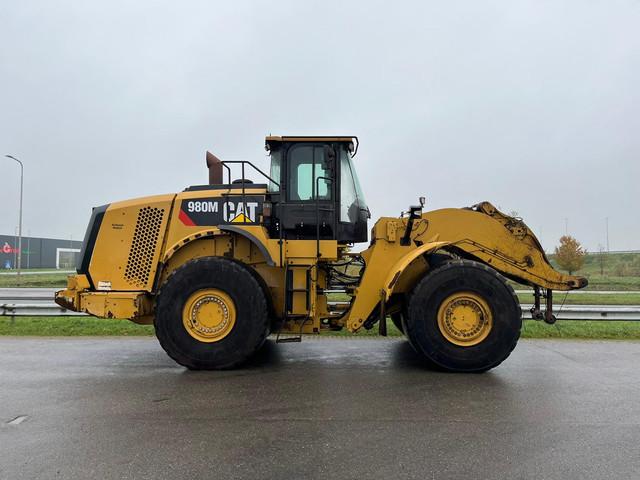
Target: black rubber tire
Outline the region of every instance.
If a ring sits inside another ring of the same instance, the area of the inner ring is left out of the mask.
[[[434,254],[430,254],[427,258],[431,271],[432,270],[441,266],[448,262],[453,260],[451,256],[444,254],[440,254],[436,253]],[[405,334],[405,328],[403,324],[407,315],[407,310],[404,304],[402,310],[394,313],[390,315],[391,321],[395,326],[401,333]],[[402,303],[406,303],[406,300]]]
[[[178,363],[190,369],[230,369],[242,364],[262,346],[269,332],[269,319],[267,311],[267,301],[263,289],[247,267],[236,261],[219,257],[201,257],[187,262],[175,270],[162,286],[156,298],[155,313],[155,331],[160,344],[167,354]],[[187,333],[182,320],[182,313],[185,303],[195,291],[207,288],[215,288],[223,291],[229,295],[235,303],[236,313],[236,322],[230,333],[218,342],[208,343],[199,341]]]
[[[433,253],[426,256],[428,264],[429,262],[430,271],[440,267],[447,263],[456,260],[448,254],[437,253]]]
[[[392,322],[399,331],[404,334],[404,327],[402,323],[403,321],[403,316],[401,312],[397,312],[390,315],[390,317]]]
[[[405,321],[405,334],[416,351],[424,356],[429,364],[433,364],[446,371],[463,372],[483,372],[495,367],[507,358],[517,343],[522,325],[520,305],[514,291],[497,272],[484,264],[467,260],[452,260],[431,271],[417,284],[408,301],[408,311]],[[493,319],[492,329],[486,339],[476,345],[465,347],[453,344],[442,335],[437,322],[437,312],[443,301],[450,295],[462,291],[470,291],[482,297],[488,303]]]

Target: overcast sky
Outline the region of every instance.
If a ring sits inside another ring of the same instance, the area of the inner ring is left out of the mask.
[[[268,167],[263,147],[265,134],[342,134],[359,136],[362,145],[355,161],[373,216],[396,216],[424,194],[429,209],[468,206],[487,199],[508,212],[516,210],[539,236],[545,249],[551,250],[566,228],[593,252],[605,241],[605,217],[609,218],[610,250],[640,249],[640,1],[364,2],[337,1],[67,2],[5,1],[0,7],[0,153],[17,155],[25,164],[24,235],[82,239],[91,207],[131,197],[179,191],[189,185],[206,183],[205,150],[209,149],[223,159],[246,159]],[[0,233],[12,234],[18,221],[19,171],[16,163],[0,156]]]

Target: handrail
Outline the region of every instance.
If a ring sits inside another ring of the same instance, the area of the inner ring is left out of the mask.
[[[319,180],[324,180],[329,181],[332,185],[332,193],[333,195],[333,187],[334,183],[332,178],[328,177],[320,176],[316,177],[315,186],[315,190],[313,193],[315,197],[316,215],[316,232],[317,254],[317,258],[321,258],[320,247],[320,238],[319,207],[320,203],[319,190]],[[331,225],[334,229],[335,232],[335,225]],[[331,198],[335,198],[334,194]],[[335,221],[335,214],[334,219]]]
[[[228,183],[231,189],[232,182],[231,177],[231,168],[226,164],[240,164],[241,166],[242,203],[243,207],[243,223],[247,223],[246,206],[246,187],[247,183],[245,177],[245,164],[247,164],[263,176],[270,182],[278,186],[278,189],[280,189],[280,184],[274,180],[251,162],[244,160],[228,160],[221,162],[223,166],[227,169],[229,179]]]
[[[251,162],[243,160],[238,160],[232,161],[226,160],[221,163],[228,169],[229,175],[229,184],[231,184],[231,169],[225,164],[242,164],[242,170],[243,176],[242,180],[244,180],[244,163],[249,165],[264,177],[270,182],[276,185],[280,188],[280,183],[274,180]]]

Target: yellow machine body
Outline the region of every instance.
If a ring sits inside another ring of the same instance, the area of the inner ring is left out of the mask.
[[[101,318],[129,319],[138,323],[152,323],[153,296],[172,271],[189,260],[207,256],[217,256],[234,259],[255,269],[267,285],[274,312],[282,311],[284,292],[284,265],[312,268],[317,264],[317,242],[313,240],[285,240],[271,239],[257,217],[254,221],[232,222],[224,225],[203,227],[185,224],[180,218],[180,206],[182,202],[205,195],[223,199],[230,194],[240,194],[240,189],[182,192],[176,195],[160,195],[110,204],[105,210],[87,273],[69,276],[67,289],[57,292],[56,301],[67,309],[86,312]],[[319,316],[326,312],[326,300],[314,297],[312,311],[313,322],[306,322],[303,333],[320,332]],[[333,240],[321,240],[319,244],[323,262],[338,260],[338,243]],[[294,313],[302,314],[307,311],[302,298],[294,298]],[[301,287],[305,279],[297,270],[293,279],[296,287]],[[265,194],[265,190],[245,189],[245,195]],[[317,289],[317,281],[314,277],[313,290]]]
[[[318,264],[334,262],[353,253],[333,240],[320,240],[320,257],[315,240],[282,240],[269,238],[266,228],[256,223],[238,223],[205,228],[186,225],[180,221],[179,206],[182,200],[202,196],[203,191],[157,196],[114,203],[106,209],[88,272],[92,279],[93,288],[85,275],[70,276],[68,288],[57,293],[57,302],[72,310],[83,311],[99,317],[128,319],[141,323],[153,323],[153,297],[171,272],[187,261],[208,256],[231,258],[250,266],[259,274],[267,287],[275,317],[283,311],[285,290],[285,268],[299,267],[293,273],[294,289],[303,289],[307,280],[306,270],[311,271],[308,295],[294,295],[292,313],[300,315],[300,319],[284,322],[283,332],[319,333],[324,321],[337,317],[329,312],[325,281]],[[392,312],[395,306],[389,302],[393,294],[408,292],[430,267],[424,255],[437,251],[464,252],[470,257],[489,265],[508,277],[529,285],[538,285],[546,289],[567,290],[584,287],[586,281],[580,277],[565,275],[552,268],[535,237],[522,221],[502,214],[486,201],[473,209],[444,209],[424,213],[412,223],[409,245],[401,245],[409,219],[384,217],[377,221],[372,230],[371,246],[360,253],[365,263],[364,273],[358,286],[349,294],[352,299],[347,313],[330,326],[346,326],[354,333],[382,305],[383,311]],[[261,194],[265,192],[251,190],[244,193]],[[214,196],[219,191],[206,192]]]

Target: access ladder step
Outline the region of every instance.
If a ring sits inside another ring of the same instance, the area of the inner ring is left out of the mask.
[[[294,312],[300,314],[303,306],[298,303],[302,299],[296,295],[304,294],[304,303],[305,313],[309,313],[310,305],[311,283],[310,273],[311,265],[297,265],[287,264],[285,271],[285,308],[284,312],[286,317]],[[297,272],[304,275],[302,278],[294,272]],[[297,301],[293,302],[295,298]]]
[[[287,337],[281,338],[277,337],[276,339],[276,343],[299,343],[303,340],[301,336],[294,336],[292,337]]]

